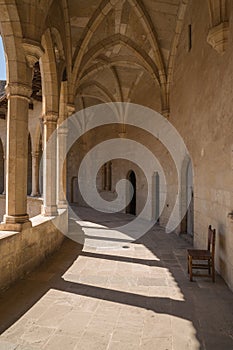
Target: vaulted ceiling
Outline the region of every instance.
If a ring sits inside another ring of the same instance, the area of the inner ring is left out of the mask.
[[[15,36],[13,40],[6,44],[6,49],[10,55],[9,59],[12,63],[17,55],[21,62],[24,48],[26,44],[26,51],[34,45],[37,53],[42,52],[44,48],[48,55],[45,60],[46,70],[51,69],[50,86],[58,85],[62,78],[67,77],[69,85],[68,99],[70,104],[75,102],[78,109],[91,104],[114,101],[127,101],[144,104],[161,112],[165,115],[169,115],[169,98],[176,54],[181,37],[186,10],[193,0],[10,0],[1,0],[0,25],[0,31],[5,35],[5,39]],[[206,20],[209,27],[207,42],[220,53],[224,52],[227,41],[228,22],[227,9],[229,0],[198,0],[205,11],[209,10],[209,16]],[[182,47],[188,46],[188,27],[187,34],[182,36]],[[12,75],[22,76],[16,68]],[[55,95],[59,97],[59,85]],[[222,36],[223,40],[219,40],[219,31]],[[54,71],[58,72],[54,81]]]
[[[77,98],[80,102],[80,107],[90,102],[91,97],[97,99],[101,102],[120,101],[142,102],[141,93],[146,87],[151,88],[151,95],[146,96],[144,103],[148,104],[147,99],[152,99],[156,109],[162,110],[167,108],[166,85],[168,69],[171,62],[171,53],[175,35],[180,6],[183,1],[177,0],[114,0],[110,1],[90,0],[83,0],[77,1],[69,0],[68,4],[71,30],[73,62]]]

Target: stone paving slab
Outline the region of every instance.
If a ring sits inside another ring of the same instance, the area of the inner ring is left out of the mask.
[[[64,349],[71,350],[132,350],[180,350],[184,349],[233,350],[233,295],[219,275],[214,285],[210,279],[196,278],[194,282],[189,282],[187,274],[186,253],[189,243],[173,234],[166,234],[161,227],[155,226],[137,242],[127,243],[128,248],[124,249],[120,243],[117,249],[98,249],[88,246],[82,247],[76,243],[67,239],[61,249],[36,270],[0,295],[0,350],[31,350],[35,349],[56,350]],[[81,220],[111,226],[130,221],[128,216],[121,214],[104,217],[101,223],[101,215],[86,209],[76,209],[84,215]]]

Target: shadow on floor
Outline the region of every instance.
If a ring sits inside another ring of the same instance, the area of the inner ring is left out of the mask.
[[[105,254],[101,252],[82,252],[82,246],[68,239],[65,240],[60,250],[52,256],[42,265],[32,273],[15,284],[9,289],[0,295],[0,332],[2,333],[19,319],[49,291],[53,289],[74,294],[136,307],[152,311],[159,314],[165,314],[191,321],[196,331],[196,337],[200,344],[200,349],[222,349],[227,350],[233,349],[233,295],[218,275],[216,284],[209,282],[189,282],[186,272],[186,258],[183,253],[188,244],[173,234],[156,233],[156,229],[143,236],[135,245],[140,244],[148,248],[155,256],[155,260],[150,260],[113,254]],[[140,264],[144,266],[156,266],[168,269],[174,280],[174,285],[178,286],[184,296],[184,300],[176,300],[165,297],[153,297],[102,287],[93,286],[86,283],[78,283],[64,280],[63,275],[80,256],[113,261]]]

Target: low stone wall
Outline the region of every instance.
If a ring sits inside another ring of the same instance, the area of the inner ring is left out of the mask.
[[[28,213],[30,218],[34,217],[35,216],[40,215],[41,211],[41,205],[43,204],[43,200],[42,198],[30,197],[28,195],[27,200],[27,213]],[[0,195],[0,221],[2,221],[3,217],[3,216],[5,213],[5,202],[6,198],[5,195]]]
[[[1,258],[0,265],[0,289],[4,289],[6,288],[15,281],[31,271],[42,262],[43,262],[45,258],[51,254],[59,248],[63,241],[65,236],[60,231],[67,234],[68,226],[68,214],[66,210],[59,210],[59,216],[53,218],[49,217],[37,216],[31,219],[32,223],[32,227],[27,228],[21,232],[8,232],[0,231],[0,254]]]
[[[41,207],[43,203],[43,199],[41,198],[27,197],[27,213],[28,213],[30,218],[41,214]]]

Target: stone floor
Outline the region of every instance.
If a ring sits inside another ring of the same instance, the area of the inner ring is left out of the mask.
[[[189,282],[186,270],[186,251],[188,243],[174,234],[166,234],[162,228],[155,226],[148,233],[135,242],[120,241],[114,246],[91,244],[90,232],[83,248],[75,242],[67,239],[60,250],[34,272],[16,284],[0,296],[0,350],[16,349],[21,350],[43,349],[56,350],[93,350],[138,350],[192,349],[224,350],[233,349],[233,295],[218,275],[215,285],[210,280],[197,278],[194,283]],[[102,225],[102,229],[98,226],[99,239],[103,228],[112,228],[117,222],[128,222],[130,217],[122,214],[102,216],[87,210],[81,210],[83,231],[89,227],[90,222]],[[110,236],[109,241],[116,240]]]

